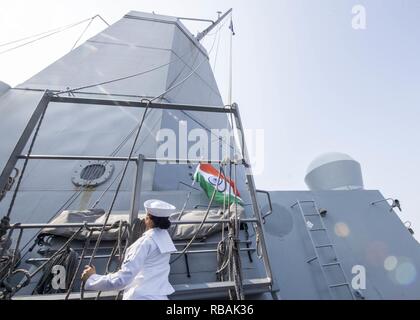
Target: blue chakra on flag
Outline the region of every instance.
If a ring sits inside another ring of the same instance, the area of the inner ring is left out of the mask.
[[[220,178],[220,180],[219,181],[218,177],[210,176],[207,181],[215,187],[218,182],[217,189],[220,192],[224,192],[226,189],[226,185],[224,179]]]

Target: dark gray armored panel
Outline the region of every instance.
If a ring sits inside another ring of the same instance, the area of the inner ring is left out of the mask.
[[[280,290],[280,296],[285,299],[322,299],[341,298],[348,299],[348,295],[343,288],[332,291],[332,298],[327,289],[327,285],[343,281],[337,271],[331,268],[326,273],[328,281],[323,279],[318,261],[305,262],[314,256],[314,249],[309,238],[308,227],[297,207],[290,207],[297,202],[314,200],[319,207],[327,211],[326,215],[322,218],[350,284],[352,279],[357,275],[358,266],[362,266],[366,272],[366,289],[359,290],[364,299],[420,299],[420,247],[396,214],[385,201],[371,205],[373,201],[384,200],[380,192],[368,190],[355,190],[353,191],[281,191],[271,192],[274,210],[272,215],[267,217],[265,227],[269,253],[275,279]],[[329,248],[323,248],[325,256],[321,258],[328,261]],[[310,211],[309,204],[305,204],[304,210]],[[321,238],[317,242],[326,240]],[[260,201],[264,203],[263,197]]]

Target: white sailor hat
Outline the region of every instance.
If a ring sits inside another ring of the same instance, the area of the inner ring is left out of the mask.
[[[175,212],[176,208],[176,207],[166,202],[160,200],[152,199],[151,199],[144,202],[144,206],[147,213],[154,216],[159,217],[168,217],[173,213]]]

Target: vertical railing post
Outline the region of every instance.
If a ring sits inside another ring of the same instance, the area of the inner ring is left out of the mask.
[[[6,164],[1,173],[0,178],[0,191],[4,190],[8,182],[9,177],[12,173],[21,154],[33,132],[41,116],[45,111],[49,103],[51,95],[50,91],[46,90],[43,95],[40,101],[34,111],[18,141],[13,150]]]
[[[129,222],[132,227],[134,222],[138,217],[138,213],[140,209],[140,201],[141,189],[143,172],[144,162],[144,155],[140,154],[139,154],[137,159],[135,163],[136,163],[136,173],[134,177],[134,183],[132,197],[130,214],[129,218]]]
[[[239,137],[241,142],[241,150],[245,168],[245,172],[253,209],[255,218],[258,220],[257,227],[260,232],[260,239],[263,252],[263,259],[266,270],[267,276],[273,281],[272,273],[271,268],[268,257],[268,253],[265,240],[263,229],[263,221],[260,210],[258,205],[256,189],[251,167],[248,153],[247,148],[245,143],[244,132],[240,115],[238,108],[238,106],[235,102],[232,106],[236,126],[241,136]]]

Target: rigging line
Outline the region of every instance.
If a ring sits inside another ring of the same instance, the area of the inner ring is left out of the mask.
[[[191,193],[192,195],[192,190],[190,190],[187,195],[186,199],[179,214],[177,218],[177,221],[180,221],[186,209],[188,203],[190,199]],[[179,181],[179,184],[181,184],[193,189],[200,191],[199,189],[195,188],[194,189],[195,182],[195,178],[193,178],[193,181],[191,185],[189,185],[181,181]],[[170,234],[171,238],[173,237],[177,230],[178,225],[175,225],[171,233]]]
[[[99,14],[98,14],[94,17],[99,17],[101,21],[102,21],[108,26],[110,26],[110,24]]]
[[[73,289],[75,280],[78,273],[83,262],[85,256],[88,249],[93,232],[93,230],[90,230],[88,235],[85,241],[85,244],[82,251],[79,262],[78,263],[76,269],[68,287],[66,295],[64,299],[64,300],[68,300],[69,297]]]
[[[194,234],[193,236],[178,256],[168,263],[172,264],[177,261],[180,257],[184,255],[188,249],[192,244],[195,240],[202,228],[207,219],[208,216],[210,212],[211,207],[215,197],[216,193],[218,190],[217,186],[218,186],[221,180],[222,175],[222,173],[224,177],[223,168],[223,164],[221,164],[219,170],[216,186],[214,189],[208,205],[207,210],[197,230]]]
[[[0,44],[0,47],[2,47],[17,43],[23,41],[36,37],[44,35],[48,33],[50,33],[76,25],[81,24],[88,21],[93,18],[88,18],[81,21],[64,26],[63,26],[49,30],[44,32],[29,36],[19,39],[5,43]]]
[[[171,82],[169,85],[169,87],[173,85],[179,78],[182,74],[185,69],[189,67],[187,62],[182,61],[184,62],[184,66],[183,67],[177,75]],[[194,60],[192,63],[193,66],[196,62],[199,56],[200,51],[197,50],[197,54],[195,55]]]
[[[107,187],[100,195],[91,207],[91,208],[95,208],[97,206],[104,196],[106,192],[110,191],[109,190],[113,185],[121,174],[123,170],[124,169],[121,169],[113,180]],[[143,140],[136,150],[135,149],[134,153],[137,153],[143,145],[144,144],[146,140]],[[159,122],[159,118],[156,122],[149,131],[153,130],[157,125]],[[154,110],[151,110],[146,117],[148,117],[151,113]],[[139,126],[137,125],[134,129],[135,129]],[[144,126],[147,128],[147,125]]]
[[[232,26],[230,34],[229,60],[229,74],[228,95],[228,106],[232,106],[233,84],[233,38],[234,34],[233,29],[233,13],[231,13],[230,16],[230,25]],[[233,155],[236,160],[237,155],[237,151],[236,149],[237,145],[236,136],[236,132],[234,119],[232,113],[230,113],[230,117],[228,117],[227,118],[228,123],[230,118],[230,128],[232,129],[233,139],[233,149],[234,154]],[[240,137],[237,138],[241,138],[244,139],[243,135],[243,131]],[[243,145],[241,145],[241,152],[242,154]],[[243,159],[243,154],[242,157]]]
[[[115,272],[116,272],[121,269],[122,263],[123,265],[124,258],[123,258],[129,245],[130,232],[129,227],[131,227],[127,224],[124,224],[124,231],[122,231],[123,220],[122,222],[120,219],[120,224],[118,229],[118,233],[116,242],[107,262],[106,267],[106,275],[112,273],[109,269],[113,259],[115,258],[117,252],[118,250],[118,261]],[[99,300],[102,291],[99,291],[96,296],[95,300]],[[122,242],[123,238],[126,238],[124,247],[123,249]],[[127,233],[127,236],[124,235]]]
[[[204,124],[197,120],[187,112],[183,110],[181,110],[182,113],[198,124],[206,130],[217,137],[218,139],[220,138],[206,126]],[[209,53],[211,53],[214,47],[217,37],[217,35],[216,36],[212,46],[210,50],[209,49]],[[222,139],[222,143],[226,144],[227,147],[228,145],[231,149],[233,148],[231,144],[229,143],[228,143]],[[218,35],[220,31],[224,24],[217,30],[216,35],[217,33]]]
[[[78,198],[86,188],[81,187],[80,189],[75,191],[54,214],[46,223],[50,223],[53,219],[57,217],[58,214],[62,212],[63,209],[68,209]],[[127,142],[134,132],[138,125],[137,124],[129,134],[111,154],[111,155],[116,155]],[[39,231],[27,241],[20,251],[22,251],[41,233]],[[119,176],[121,174],[122,170],[119,173],[107,188],[101,195],[99,201],[103,197],[104,193],[110,188]],[[31,251],[27,250],[22,256],[19,260],[18,263]],[[96,208],[97,203],[95,201],[95,205],[91,208]]]
[[[51,222],[64,208],[67,209],[76,201],[83,191],[87,189],[82,187],[77,191],[72,194],[68,199],[55,213],[48,221],[47,223]],[[136,125],[133,129],[128,135],[120,144],[110,155],[116,155],[121,149],[128,141],[134,133],[138,125]],[[22,252],[40,233],[41,229],[25,243],[21,250]],[[101,195],[99,199],[95,204],[93,208],[94,208],[105,193],[113,184],[122,172],[122,170],[116,177],[113,181],[108,187]],[[19,259],[18,263],[31,251],[27,250]],[[143,142],[137,150],[143,145],[144,141]]]
[[[60,208],[61,209],[56,210],[55,214],[46,222],[49,223],[65,208],[67,209],[69,206],[73,204],[75,200],[79,197],[83,190],[79,190],[72,194],[69,198]],[[22,252],[26,249],[33,240],[40,234],[41,230],[40,230],[34,234],[25,244],[20,250]],[[19,264],[31,250],[27,250],[19,259],[16,264]]]
[[[55,252],[52,256],[48,258],[48,260],[43,263],[39,266],[32,272],[27,271],[25,270],[26,275],[29,280],[32,280],[35,275],[39,272],[49,263],[59,255],[62,254],[64,249],[69,246],[72,241],[76,238],[86,226],[82,226]],[[14,295],[24,287],[28,284],[21,285],[19,283],[13,292],[12,297]],[[13,273],[10,275],[13,276]]]
[[[216,71],[217,61],[219,49],[220,46],[221,34],[218,35],[218,39],[217,43],[215,56],[213,64],[213,72],[215,73]]]
[[[114,205],[121,186],[129,163],[137,141],[139,135],[145,119],[150,103],[158,99],[163,98],[164,95],[186,82],[201,66],[206,59],[203,59],[192,71],[189,75],[182,80],[177,83],[169,88],[159,95],[148,101],[148,103],[145,110],[134,140],[130,153],[128,160],[125,165],[123,172],[110,207],[105,219],[104,226],[108,221],[109,217]],[[101,231],[97,240],[93,251],[88,264],[91,264],[95,255],[100,242],[101,242],[104,230],[104,228],[101,228]],[[213,49],[215,40],[212,47],[210,51]],[[67,93],[65,92],[61,92],[57,94],[63,93]],[[173,62],[171,62],[166,64],[167,65]],[[77,90],[73,89],[72,91]],[[115,80],[111,82],[115,82]]]
[[[72,47],[70,51],[72,51],[76,46],[80,40],[84,35],[94,20],[97,16],[95,16],[91,18],[89,22],[84,29]]]
[[[132,78],[143,75],[147,73],[152,72],[159,69],[169,65],[179,60],[183,61],[182,60],[182,58],[193,53],[193,51],[192,50],[180,56],[176,56],[176,59],[174,59],[166,63],[141,72],[126,76],[94,84],[84,86],[68,90],[66,90],[55,93],[57,95],[69,93],[74,93],[75,91],[82,90],[94,87],[108,84]],[[152,99],[151,102],[152,102],[157,99],[162,98],[161,96],[165,94],[160,94],[162,95],[155,97],[153,101]],[[212,47],[209,52],[211,52],[214,46],[215,42],[214,40]],[[177,84],[177,85],[170,89],[168,92],[178,86],[180,84]],[[205,61],[204,59],[200,64],[199,66]],[[197,68],[193,70],[197,70],[199,68]]]
[[[104,230],[116,201],[119,191],[121,187],[131,158],[139,136],[149,108],[150,102],[149,100],[146,107],[141,120],[140,125],[136,132],[132,146],[126,162],[125,163],[123,171],[114,195],[110,206],[104,220],[104,223],[94,247],[93,251],[89,260],[88,265],[91,265],[103,236]]]
[[[159,95],[148,101],[151,103],[158,99],[162,98],[168,93],[186,82],[189,78],[195,74],[196,74],[196,72],[207,59],[205,58],[193,69],[192,69],[191,73],[182,80],[177,83],[169,88],[165,91]],[[209,52],[210,52],[213,50],[216,40],[216,36],[213,42],[213,44]]]
[[[99,203],[101,199],[102,199],[106,192],[110,191],[109,190],[113,185],[117,179],[121,174],[123,170],[122,168],[117,175],[113,180],[107,187],[100,195],[91,207],[91,208],[95,208]],[[158,120],[152,125],[150,129],[148,128],[146,124],[144,124],[145,128],[151,133],[158,124],[160,119],[156,119]],[[147,140],[143,140],[134,152],[135,153],[137,153],[146,141]],[[137,127],[138,129],[139,123],[132,131],[129,135],[131,136],[135,131]],[[155,110],[151,110],[146,116],[146,118],[150,116],[150,114]],[[124,144],[129,140],[127,138],[127,140]]]
[[[211,33],[209,33],[205,36],[210,36],[214,35],[219,31],[217,30]],[[226,19],[225,21],[224,21],[219,25],[222,27],[227,23]]]
[[[159,95],[154,98],[150,100],[151,103],[159,99],[163,98],[166,94],[175,89],[183,84],[192,76],[196,73],[196,72],[207,59],[203,59],[197,66],[198,67],[194,68],[190,74],[182,80],[177,83],[169,88]]]
[[[13,47],[2,51],[0,51],[0,55],[4,54],[16,49],[20,48],[38,41],[51,36],[70,29],[76,26],[88,21],[93,18],[89,18],[79,22],[55,31],[42,36],[35,39]]]
[[[181,57],[176,56],[176,58],[166,63],[141,72],[140,72],[126,76],[94,84],[84,86],[68,90],[60,91],[54,94],[58,95],[57,96],[61,94],[72,93],[76,91],[87,89],[112,83],[125,80],[139,76],[152,72],[167,66],[181,59],[182,55]],[[192,53],[193,52],[189,52],[184,55],[185,56]]]
[[[227,22],[227,20],[221,24],[217,32],[218,33],[218,40],[216,49],[215,60],[214,58],[213,72],[217,71],[216,70],[216,65],[218,56],[219,48],[221,37],[221,33],[219,33],[219,32],[225,25]]]
[[[180,72],[176,78],[172,81],[171,85],[179,78],[185,68],[186,67],[191,68],[189,69],[193,70],[193,74],[196,72],[194,71],[199,69],[197,68],[207,59],[205,59],[198,65],[196,69],[193,69],[193,67],[195,63],[199,56],[200,52],[201,51],[197,51],[197,54],[191,67],[186,63],[184,61],[184,67]],[[215,36],[211,47],[208,52],[209,56],[210,55],[214,48],[217,38],[217,34],[220,32],[220,27],[215,34],[216,34],[216,36]],[[198,73],[197,76],[200,80],[201,80],[213,91],[215,90],[203,79],[201,77]]]
[[[180,85],[181,85],[191,77],[206,59],[205,59],[194,69],[193,69],[191,73],[185,78],[176,84],[171,87],[161,94],[149,100],[149,104],[157,99],[162,98],[162,96],[174,89]],[[115,179],[101,195],[100,194],[99,201],[109,189],[111,185],[115,182]],[[94,202],[94,207],[98,204],[98,200]],[[148,107],[147,105],[145,112],[146,117],[147,115],[146,114],[148,110],[147,111]],[[212,48],[211,47],[210,51],[213,49],[215,41],[214,40]],[[140,124],[141,127],[143,124],[143,120]],[[120,172],[117,177],[122,173]],[[136,151],[141,147],[139,145],[139,147]],[[181,70],[180,74],[183,71]],[[136,143],[137,142],[133,143],[136,144]],[[122,170],[125,171],[125,169]],[[216,36],[215,39],[216,41]],[[117,189],[118,191],[118,186]]]
[[[129,133],[123,140],[114,150],[115,151],[111,152],[110,156],[116,156],[122,149],[130,139],[136,131],[136,130],[140,124],[141,123],[137,123],[134,127]],[[102,162],[102,164],[106,164],[110,162],[110,160],[106,160]],[[146,119],[153,111],[152,109],[146,116]],[[143,145],[144,141],[140,144],[139,148],[140,147]],[[146,127],[149,131],[150,133],[150,129],[147,128],[147,125],[145,125]],[[152,127],[153,130],[153,128],[156,124]]]
[[[230,17],[231,25],[232,27],[230,35],[230,44],[229,63],[229,84],[228,99],[228,103],[231,107],[232,103],[232,91],[233,71],[233,34],[234,36],[233,29],[233,19],[232,14],[231,12]]]
[[[52,221],[64,208],[68,209],[67,208],[74,203],[81,194],[83,191],[87,190],[87,187],[83,188],[82,188],[71,195],[71,196],[53,216],[48,222]],[[111,156],[116,155],[128,141],[135,132],[136,128],[140,125],[138,123],[133,129],[114,150],[111,154]],[[99,198],[99,200],[103,197],[104,193],[109,190],[109,189],[120,175],[122,171],[121,171],[112,182],[108,187],[101,195]],[[26,248],[36,237],[39,233],[39,232],[33,236],[24,246],[22,250]],[[93,208],[95,208],[99,201],[97,200],[94,205]],[[139,147],[137,150],[143,145],[144,141],[143,142]],[[152,112],[149,112],[148,116]],[[26,251],[25,255],[28,253]]]
[[[123,172],[117,187],[109,209],[104,221],[104,226],[102,227],[91,256],[88,264],[91,265],[99,245],[102,239],[103,233],[108,220],[113,208],[124,178],[133,153],[139,136],[145,120],[147,112],[148,112],[150,104],[159,99],[172,90],[178,87],[187,81],[201,66],[207,59],[203,59],[199,64],[188,76],[163,92],[155,97],[149,100],[147,100],[147,104],[141,120],[140,125],[137,131],[129,154],[126,162],[125,163]]]
[[[148,104],[144,113],[134,141],[130,155],[128,158],[129,160],[131,158],[133,150],[136,144],[138,137],[146,116],[148,109],[149,104],[158,99],[163,97],[167,93],[181,85],[186,81],[200,68],[202,64],[207,59],[203,59],[197,67],[193,69],[191,73],[186,77],[182,80],[159,95],[150,100],[148,100]],[[110,208],[105,220],[105,225],[108,220],[113,207],[115,203],[116,197],[118,194],[128,166],[129,161],[127,161],[123,171],[122,176],[118,185]],[[96,253],[97,249],[102,237],[104,229],[102,228],[99,236],[90,259],[89,264],[91,264],[94,257]]]
[[[42,123],[47,109],[45,107],[38,121],[34,134],[33,134],[31,143],[30,143],[27,155],[28,155],[25,160],[22,168],[21,173],[15,188],[6,216],[9,220],[16,199],[19,188],[22,182],[23,177],[28,163],[29,161],[29,157],[32,151],[37,137]]]
[[[89,189],[89,185],[88,184],[84,186],[82,186],[71,195],[69,199],[64,202],[64,203],[48,221],[47,223],[51,222],[64,208],[67,209],[74,203],[83,191],[87,191]],[[136,127],[137,129],[137,124],[133,129],[114,150],[110,155],[111,156],[115,156],[122,148],[127,142],[131,136],[135,131]],[[93,173],[97,173],[99,169],[97,167],[93,172]],[[31,242],[37,235],[36,233],[35,236],[30,239],[29,242]],[[105,161],[101,164],[105,165],[110,161]],[[28,243],[22,248],[25,249]],[[87,181],[91,183],[92,180]],[[23,181],[25,180],[24,178]]]
[[[101,194],[90,208],[92,209],[95,208],[103,197],[109,190],[116,181],[123,171],[123,169],[121,169],[117,175],[113,180]],[[116,155],[128,141],[135,132],[136,128],[137,129],[139,125],[138,123],[129,134],[126,138],[124,143],[114,155]],[[150,130],[145,123],[144,125],[150,133],[156,127],[159,122],[159,118],[152,126]],[[138,147],[133,153],[137,153],[143,145],[144,144],[146,140],[143,140]],[[146,116],[146,118],[150,116],[150,114],[155,110],[151,110]]]
[[[219,50],[220,42],[222,34],[220,31],[224,26],[227,21],[226,19],[218,28],[216,32],[217,35],[215,36],[219,39],[217,41],[216,52],[213,67],[213,72],[215,77],[217,59]],[[210,90],[216,93],[217,94],[215,95],[220,95],[220,93],[217,89],[217,93],[213,90]],[[212,94],[210,91],[209,94],[208,99],[210,99]],[[210,56],[209,59],[210,60],[211,60]]]
[[[184,63],[184,65],[183,67],[177,75],[173,80],[169,86],[172,86],[179,78],[184,70],[188,67],[191,69],[193,68],[191,67],[189,67],[188,63],[185,62],[181,59]],[[192,64],[193,67],[199,57],[200,51],[200,50],[197,50],[197,53],[194,58]],[[192,51],[191,52],[192,54]]]
[[[212,131],[212,130],[200,121],[195,118],[187,112],[183,110],[180,111],[193,121],[195,122],[204,129],[212,135],[214,135],[218,140],[223,141],[221,142],[227,146],[225,147],[231,147],[229,148],[233,149],[233,147],[231,144],[231,143],[224,141],[227,139],[220,139],[220,137],[213,132]],[[210,141],[213,142],[214,140]]]
[[[184,62],[184,66],[182,69],[175,78],[172,82],[171,85],[177,81],[179,77],[180,77],[184,69],[188,67],[191,69],[192,69],[198,58],[200,53],[200,50],[197,50],[197,53],[195,57],[191,67],[187,64],[189,63]],[[215,37],[213,41],[212,47],[210,49],[208,53],[209,54],[213,51],[214,45],[217,38],[218,33],[219,35],[220,27],[217,31],[212,34],[213,35],[215,35]]]

